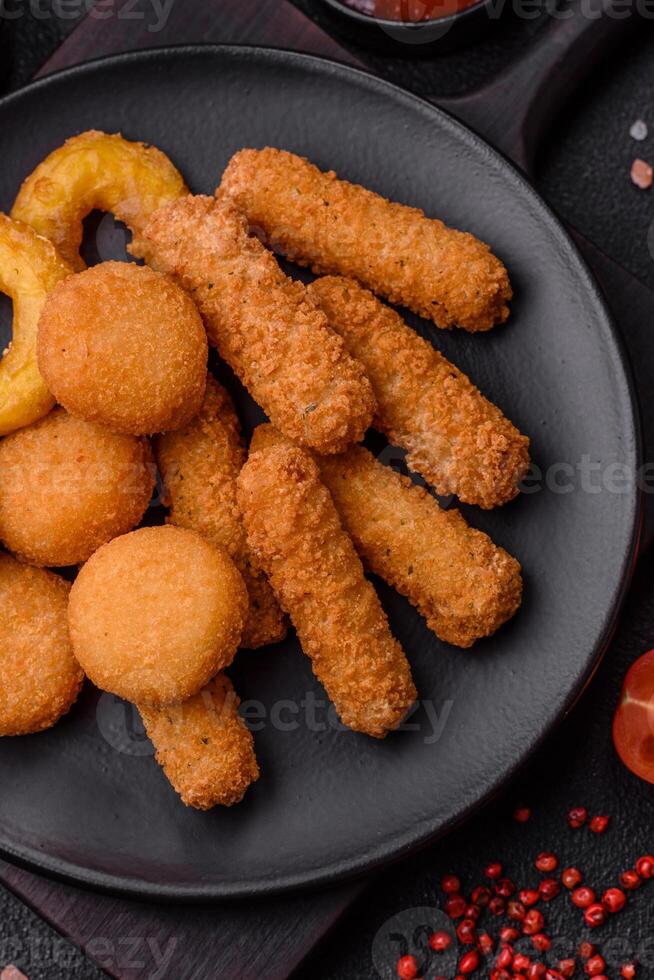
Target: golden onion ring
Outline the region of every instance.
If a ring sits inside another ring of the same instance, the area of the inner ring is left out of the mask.
[[[167,156],[154,147],[141,143],[127,141],[120,134],[112,135],[97,131],[88,131],[72,138],[49,155],[23,183],[11,212],[13,218],[23,221],[55,244],[65,259],[79,272],[86,267],[79,252],[83,234],[83,220],[93,209],[108,212],[127,225],[133,235],[139,234],[151,214],[160,207],[188,193],[184,180]]]
[[[38,322],[47,296],[58,282],[72,274],[72,269],[63,259],[51,242],[38,235],[29,227],[0,213],[0,290],[13,300],[13,339],[0,360],[0,435],[4,435],[34,422],[46,415],[55,403],[38,369],[36,351]]]

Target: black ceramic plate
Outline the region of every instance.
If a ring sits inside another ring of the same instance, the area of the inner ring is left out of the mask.
[[[331,881],[373,868],[444,832],[498,788],[572,704],[609,640],[633,558],[639,509],[635,488],[620,489],[616,465],[633,472],[638,461],[638,436],[629,378],[618,341],[597,289],[564,231],[525,180],[482,141],[430,105],[366,74],[308,57],[259,49],[188,48],[117,57],[54,76],[0,103],[0,207],[8,210],[21,181],[46,153],[72,134],[93,127],[151,142],[169,153],[195,191],[212,192],[230,155],[240,147],[274,145],[307,155],[319,165],[478,234],[507,262],[517,294],[510,323],[486,335],[446,334],[416,320],[411,321],[476,381],[533,440],[533,456],[549,484],[493,514],[467,509],[467,517],[522,560],[525,572],[525,604],[514,622],[467,653],[437,642],[405,601],[380,584],[380,592],[395,631],[410,657],[423,703],[405,730],[381,742],[334,728],[321,701],[324,696],[294,638],[278,648],[240,656],[232,673],[253,723],[263,777],[239,807],[203,814],[184,809],[150,756],[150,750],[121,702],[89,690],[67,718],[48,734],[0,742],[0,850],[11,858],[78,882],[156,898],[203,899],[258,894]],[[242,412],[251,422],[253,405],[230,379]],[[115,236],[110,225],[100,238],[103,257],[111,253]]]

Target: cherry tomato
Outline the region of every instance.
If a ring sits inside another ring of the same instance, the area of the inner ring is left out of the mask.
[[[650,783],[654,783],[654,650],[650,650],[638,659],[631,667],[626,676],[620,702],[613,723],[613,739],[616,750],[624,764],[635,774]]]

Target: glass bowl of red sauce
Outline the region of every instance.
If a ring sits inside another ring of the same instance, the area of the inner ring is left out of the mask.
[[[476,40],[496,21],[505,5],[494,0],[320,0],[320,4],[339,28],[355,42],[409,56],[427,55],[439,50],[443,52]]]

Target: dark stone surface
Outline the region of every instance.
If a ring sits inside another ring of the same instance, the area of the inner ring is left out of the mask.
[[[390,916],[419,905],[434,905],[440,875],[453,870],[461,873],[466,887],[479,882],[484,863],[498,857],[521,883],[537,880],[531,864],[536,853],[551,847],[584,871],[588,881],[600,889],[615,881],[618,873],[651,847],[653,788],[632,777],[616,759],[611,743],[610,724],[626,669],[638,654],[654,644],[654,559],[646,556],[640,563],[618,634],[604,663],[575,710],[522,775],[493,806],[442,843],[385,872],[297,974],[295,980],[368,980],[376,975],[371,958],[372,940]],[[636,39],[615,51],[606,67],[572,101],[542,150],[537,183],[546,197],[568,219],[614,257],[654,287],[654,266],[646,240],[654,214],[654,197],[631,186],[628,170],[634,155],[654,160],[654,114],[651,95],[654,82],[654,36],[648,23]],[[448,94],[469,88],[500,69],[525,44],[540,22],[507,21],[489,38],[466,51],[428,61],[378,60],[377,67],[384,75],[419,92]],[[34,980],[84,980],[101,976],[83,957],[8,893],[0,891],[0,966],[12,960]],[[50,15],[52,7],[43,0],[41,20],[28,13],[29,3],[10,0],[6,7],[23,13],[8,25],[9,44],[0,57],[0,68],[8,67],[4,90],[24,84],[75,23]],[[654,882],[635,893],[627,909],[593,937],[600,947],[610,939],[624,943],[624,958],[639,949],[643,965],[639,977],[654,977],[654,949],[650,939],[654,922]],[[573,834],[564,822],[568,807],[579,804],[613,815],[611,830],[601,838],[582,830]],[[570,950],[586,935],[565,896],[547,909],[549,931],[564,936]],[[652,137],[640,145],[629,139],[629,126],[640,116],[651,125]],[[517,800],[533,806],[534,816],[526,826],[515,825],[510,814]],[[311,0],[295,0],[306,10]]]

